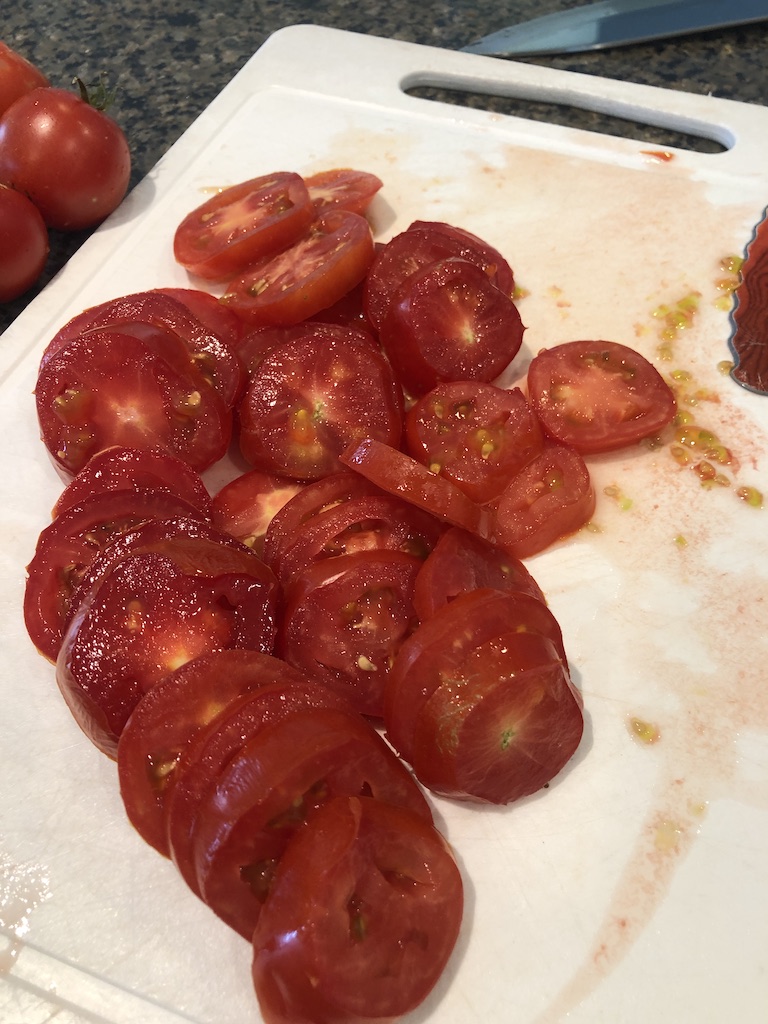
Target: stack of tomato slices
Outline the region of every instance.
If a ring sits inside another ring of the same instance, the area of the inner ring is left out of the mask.
[[[254,947],[253,982],[268,1023],[389,1020],[416,1007],[436,983],[456,942],[462,913],[462,880],[418,782],[446,797],[501,805],[542,790],[563,769],[581,743],[582,698],[572,683],[561,629],[522,560],[587,523],[596,502],[584,456],[634,443],[663,429],[675,413],[672,392],[646,359],[614,342],[575,342],[544,351],[532,359],[526,391],[493,383],[521,348],[523,333],[510,265],[492,246],[459,227],[421,220],[376,248],[364,212],[381,183],[362,172],[336,171],[310,179],[282,172],[224,191],[190,214],[176,232],[175,256],[199,277],[232,280],[221,300],[196,287],[127,295],[87,310],[62,327],[42,354],[36,396],[42,440],[68,481],[29,566],[24,611],[30,638],[55,665],[59,687],[83,731],[117,764],[127,816],[147,842],[174,862],[190,888]],[[227,452],[240,471],[212,496],[200,475]]]

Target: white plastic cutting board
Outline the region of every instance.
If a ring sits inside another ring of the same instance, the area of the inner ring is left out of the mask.
[[[376,172],[385,182],[371,212],[377,235],[384,240],[416,218],[448,220],[482,235],[506,253],[526,294],[519,306],[528,330],[516,373],[536,349],[561,340],[603,336],[636,346],[665,371],[683,371],[695,422],[714,431],[740,462],[723,470],[729,486],[706,487],[664,447],[591,460],[599,496],[594,528],[529,562],[560,620],[588,716],[587,736],[571,767],[540,796],[502,810],[436,802],[438,819],[456,850],[466,880],[466,919],[458,949],[439,988],[412,1017],[414,1024],[680,1024],[764,1024],[768,1017],[768,646],[768,512],[738,499],[738,487],[767,488],[768,398],[741,390],[718,365],[729,358],[728,279],[720,260],[742,252],[768,199],[768,110],[315,27],[292,27],[273,36],[117,211],[0,340],[0,560],[4,660],[0,683],[0,1020],[5,1024],[93,1021],[115,1024],[243,1024],[260,1020],[250,985],[248,948],[188,892],[171,865],[143,844],[124,819],[113,766],[83,738],[57,694],[52,668],[32,650],[21,620],[24,568],[61,486],[38,439],[32,394],[40,351],[58,326],[85,306],[135,289],[187,283],[171,256],[173,227],[214,188],[282,168],[308,172],[344,164]],[[686,152],[414,98],[403,90],[420,83],[569,103],[711,136],[731,147],[716,156]],[[695,316],[678,317],[698,292]],[[673,359],[657,358],[665,343]]]

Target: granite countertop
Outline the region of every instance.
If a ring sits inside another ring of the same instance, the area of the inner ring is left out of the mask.
[[[54,86],[68,87],[75,75],[90,83],[106,70],[119,91],[112,114],[127,133],[133,160],[131,184],[135,186],[272,32],[290,24],[311,23],[439,47],[458,48],[504,25],[578,5],[570,0],[517,0],[503,5],[487,0],[395,0],[387,5],[375,0],[137,0],[106,5],[77,3],[73,0],[32,0],[5,13],[2,40],[44,70]],[[764,103],[768,98],[768,66],[765,61],[768,21],[756,24],[600,52],[536,58],[535,62],[559,68],[752,103]],[[18,300],[0,307],[0,333],[5,329],[86,238],[86,233],[52,236],[49,262],[38,286]],[[595,115],[565,109],[558,114],[568,124],[596,128]],[[534,105],[524,108],[529,117],[552,118],[553,110]],[[629,133],[658,142],[658,131],[646,136],[647,128],[632,125]]]

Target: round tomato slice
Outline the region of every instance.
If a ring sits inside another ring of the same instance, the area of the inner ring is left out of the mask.
[[[445,476],[477,502],[483,503],[498,495],[512,476],[539,454],[543,447],[543,435],[535,414],[519,389],[502,389],[490,383],[469,381],[439,384],[411,407],[406,416],[406,439],[409,453],[433,471]]]
[[[182,288],[164,287],[156,290],[162,294],[167,295],[186,306],[189,310],[208,330],[221,339],[231,348],[237,349],[243,334],[243,323],[238,317],[219,302],[218,298],[209,292],[194,288]]]
[[[362,714],[380,717],[383,711],[383,693],[386,679],[400,645],[417,624],[412,599],[415,577],[422,563],[420,559],[399,551],[378,550],[347,554],[321,560],[296,575],[287,590],[278,644],[279,653],[290,663],[317,678],[342,695]]]
[[[283,663],[285,667],[279,678],[237,698],[192,738],[183,751],[176,766],[171,786],[165,797],[164,806],[166,836],[169,853],[184,880],[194,893],[201,896],[194,854],[194,844],[200,813],[222,774],[245,746],[267,727],[299,713],[316,712],[326,709],[350,712],[350,706],[344,699],[313,679]],[[254,873],[248,883],[258,890],[258,880]]]
[[[395,806],[404,806],[427,822],[432,822],[431,810],[411,774],[370,725],[354,712],[329,709],[298,711],[260,730],[225,767],[199,811],[193,844],[198,884],[202,898],[225,921],[247,939],[251,937],[276,868],[288,845],[316,808],[336,796],[370,796]]]
[[[532,632],[551,640],[563,666],[567,665],[561,629],[551,610],[537,598],[524,593],[479,589],[458,596],[423,623],[402,643],[385,684],[384,701],[384,720],[388,738],[399,753],[410,763],[415,755],[415,732],[421,710],[443,680],[445,674],[459,669],[468,653],[477,646],[508,632]]]
[[[608,341],[576,341],[558,345],[540,352],[532,360],[528,370],[528,391],[535,410],[549,436],[584,453],[595,453],[623,448],[656,434],[672,421],[676,412],[676,402],[673,392],[656,369],[640,353],[619,343]]]
[[[53,518],[68,509],[85,503],[98,494],[118,490],[165,490],[185,500],[198,509],[205,518],[210,518],[212,505],[211,498],[199,474],[186,463],[160,448],[139,449],[122,446],[113,446],[96,453],[63,490],[53,509]]]
[[[414,607],[421,621],[425,621],[459,595],[479,589],[520,592],[544,602],[544,595],[531,574],[521,561],[486,540],[454,527],[448,529],[439,539],[418,573],[414,588]]]
[[[35,393],[42,440],[56,464],[71,477],[81,470],[92,455],[114,445],[143,448],[163,447],[198,471],[208,468],[225,455],[231,438],[232,416],[218,393],[199,377],[195,378],[180,370],[135,336],[111,331],[93,331],[70,340],[41,363]]]
[[[27,567],[27,578],[24,600],[24,619],[30,638],[39,651],[51,660],[56,659],[66,624],[71,616],[72,603],[84,577],[101,551],[117,537],[149,521],[180,516],[203,518],[194,506],[164,489],[153,489],[110,491],[95,495],[82,504],[63,511],[39,535],[34,555]]]
[[[246,181],[221,190],[186,216],[176,230],[174,238],[174,258],[191,273],[209,280],[224,280],[232,277],[261,258],[279,252],[292,244],[308,230],[315,217],[315,209],[303,180],[298,174],[291,172],[278,172]]]
[[[252,373],[246,392],[239,406],[240,450],[247,462],[255,468],[301,480],[312,480],[340,470],[339,456],[349,444],[364,437],[373,437],[388,444],[399,445],[402,433],[402,394],[388,363],[369,335],[355,329],[323,324],[308,324],[301,335],[269,352]]]
[[[265,533],[275,515],[303,487],[300,483],[272,474],[254,470],[242,474],[225,485],[214,495],[212,503],[212,521],[217,527],[233,536],[258,553],[262,552]]]
[[[313,685],[300,673],[282,661],[262,652],[232,648],[209,653],[184,664],[143,695],[131,714],[119,738],[117,756],[120,790],[127,816],[144,840],[165,856],[170,856],[165,819],[166,801],[173,787],[182,755],[194,738],[227,711],[238,698],[276,683],[282,688],[298,682],[308,687]]]
[[[372,173],[346,168],[337,168],[319,172],[304,179],[312,201],[318,213],[328,209],[342,209],[359,214],[364,214],[375,195],[383,186],[382,180]]]
[[[406,391],[415,396],[421,396],[441,382],[476,380],[490,382],[511,363],[522,343],[524,328],[518,311],[512,299],[493,284],[483,270],[467,260],[448,259],[431,264],[410,276],[394,293],[379,331],[379,338]]]
[[[368,797],[338,798],[320,807],[294,839],[281,859],[270,894],[253,935],[253,978],[261,1012],[266,1024],[390,1021],[416,1008],[433,988],[446,966],[459,934],[463,910],[462,879],[451,850],[434,826],[411,812]]]
[[[415,725],[411,763],[418,779],[434,792],[448,797],[502,805],[535,793],[551,781],[569,761],[579,745],[583,731],[582,708],[553,642],[537,633],[515,631],[506,633],[471,648],[459,664],[452,656],[440,684],[421,708]]]
[[[559,539],[576,531],[589,521],[594,511],[596,500],[588,469],[581,455],[570,447],[549,442],[544,447],[542,454],[517,474],[493,503],[490,532],[493,541],[509,553],[519,558],[529,557],[542,551]]]
[[[221,301],[246,322],[253,325],[286,325],[298,323],[333,305],[364,279],[374,255],[374,245],[370,227],[363,216],[342,210],[331,210],[320,214],[303,238],[277,255],[260,260],[230,283]]]
[[[358,444],[351,444],[341,455],[340,461],[385,491],[400,497],[429,512],[441,520],[480,535],[485,535],[487,531],[486,511],[481,506],[474,502],[461,490],[448,480],[432,472],[422,464],[396,448],[372,438],[368,438]]]
[[[276,631],[277,586],[273,574],[245,546],[179,538],[166,541],[161,551],[130,554],[116,564],[83,598],[64,636],[57,661],[57,683],[78,724],[98,748],[116,759],[118,738],[140,697],[176,668],[212,650],[234,647],[271,651]]]
[[[407,278],[431,264],[450,258],[459,258],[476,264],[505,295],[512,296],[514,288],[514,277],[511,268],[500,252],[472,233],[444,222],[414,221],[407,230],[395,236],[379,250],[365,281],[364,306],[367,318],[377,331],[381,328],[393,296]]]

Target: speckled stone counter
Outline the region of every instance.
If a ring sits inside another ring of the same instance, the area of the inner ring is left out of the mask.
[[[570,0],[518,0],[504,4],[483,0],[304,0],[117,0],[107,5],[88,0],[29,0],[4,12],[0,38],[41,68],[55,86],[68,86],[76,75],[90,83],[106,70],[118,88],[118,98],[111,112],[127,134],[133,157],[132,185],[139,181],[272,32],[292,24],[311,23],[434,46],[458,48],[504,25],[575,6]],[[606,51],[538,58],[536,62],[564,69],[753,103],[768,103],[768,22]],[[83,234],[52,236],[50,260],[39,286],[15,302],[0,307],[1,333],[87,237]],[[565,109],[556,113],[561,121],[583,127],[601,127],[589,113]],[[553,111],[534,104],[523,108],[528,117],[553,118]],[[478,102],[510,111],[510,101],[485,99]],[[631,125],[626,132],[645,139],[643,126]],[[649,137],[658,142],[658,131]]]

